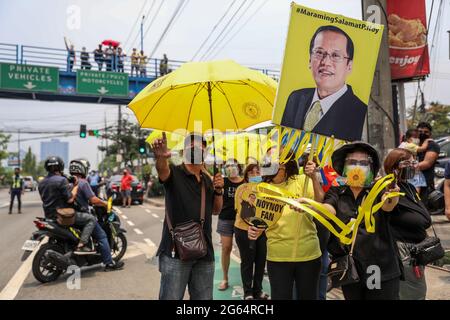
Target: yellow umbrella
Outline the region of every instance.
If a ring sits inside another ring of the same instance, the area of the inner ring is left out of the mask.
[[[174,133],[166,132],[167,142],[168,148],[174,151],[182,150],[184,146],[184,141],[185,137],[183,135],[179,135]],[[155,139],[162,138],[162,135],[163,131],[159,130],[153,130],[146,139],[147,144],[151,144],[153,143]]]
[[[277,84],[273,79],[259,72],[242,66],[231,60],[223,61],[201,62],[186,63],[174,71],[152,82],[137,95],[128,106],[134,113],[142,128],[152,128],[172,132],[183,129],[189,132],[205,132],[213,128],[221,131],[230,130],[241,130],[261,122],[271,119]]]
[[[260,161],[265,154],[267,150],[271,145],[267,139],[267,135],[248,132],[241,132],[243,133],[225,135],[216,139],[215,143],[216,155],[224,161],[231,159],[236,159],[239,163],[246,164],[249,157],[253,158]],[[211,148],[210,153],[214,152]]]

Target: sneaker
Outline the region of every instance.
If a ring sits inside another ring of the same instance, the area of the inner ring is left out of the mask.
[[[8,214],[12,214],[11,210],[10,212],[9,210]]]
[[[130,204],[129,206],[128,204],[127,208],[131,208]]]
[[[22,212],[20,211],[18,211],[18,214],[22,214]]]
[[[255,294],[255,298],[259,300],[269,300],[270,298],[268,294],[264,292],[262,292],[258,294]]]
[[[254,300],[254,297],[252,295],[248,295],[244,297],[244,300]]]
[[[87,246],[86,245],[80,248],[77,248],[74,252],[74,254],[79,255],[86,255],[95,253],[95,251],[94,251]]]
[[[120,261],[106,265],[104,270],[105,272],[110,271],[114,271],[122,269],[124,266],[124,262]]]

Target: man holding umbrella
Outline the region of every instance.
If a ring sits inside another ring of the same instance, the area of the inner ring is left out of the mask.
[[[162,139],[158,139],[151,145],[156,158],[156,167],[159,178],[166,190],[165,200],[166,208],[166,217],[163,229],[161,242],[157,254],[159,258],[159,269],[161,273],[161,280],[159,300],[182,300],[187,286],[189,291],[191,300],[212,300],[213,296],[214,268],[214,254],[212,240],[212,216],[220,213],[223,202],[223,190],[224,182],[220,173],[216,174],[212,179],[204,169],[203,157],[206,146],[206,142],[201,134],[191,134],[186,137],[184,145],[184,161],[179,167],[169,163],[170,151],[167,147],[167,140],[164,132]],[[182,260],[171,235],[173,227],[190,221],[201,222],[207,249],[206,255],[201,258],[193,260]],[[200,217],[202,211],[204,215],[204,222]]]

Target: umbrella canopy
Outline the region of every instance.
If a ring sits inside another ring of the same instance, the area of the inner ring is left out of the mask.
[[[172,132],[180,129],[184,129],[190,132],[204,132],[213,128],[221,131],[232,130],[241,130],[261,122],[271,119],[277,84],[273,79],[259,72],[242,66],[231,60],[223,61],[201,62],[186,63],[174,71],[152,82],[135,97],[128,106],[134,113],[142,128],[152,128]]]
[[[179,135],[174,133],[166,132],[167,142],[167,144],[168,148],[174,151],[183,150],[184,146],[184,141],[185,137],[183,135]],[[159,130],[153,130],[151,134],[145,139],[148,144],[152,144],[156,139],[161,138],[162,138],[162,135],[163,131]]]
[[[110,45],[114,47],[118,47],[120,44],[120,42],[118,41],[113,40],[109,39],[102,41],[102,44],[108,46]]]
[[[248,158],[253,158],[259,162],[266,153],[268,149],[274,145],[273,141],[269,139],[267,135],[247,132],[225,135],[221,137],[216,137],[215,143],[216,155],[221,158],[224,162],[230,159],[236,159],[239,163],[244,164],[248,163]],[[212,149],[208,152],[213,153]]]

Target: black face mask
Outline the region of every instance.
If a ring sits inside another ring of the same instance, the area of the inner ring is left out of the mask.
[[[411,179],[415,176],[416,171],[414,167],[404,167],[406,168],[399,169],[398,175],[398,179],[405,182]]]
[[[425,133],[420,133],[419,136],[420,141],[423,142],[430,137],[430,135]]]

